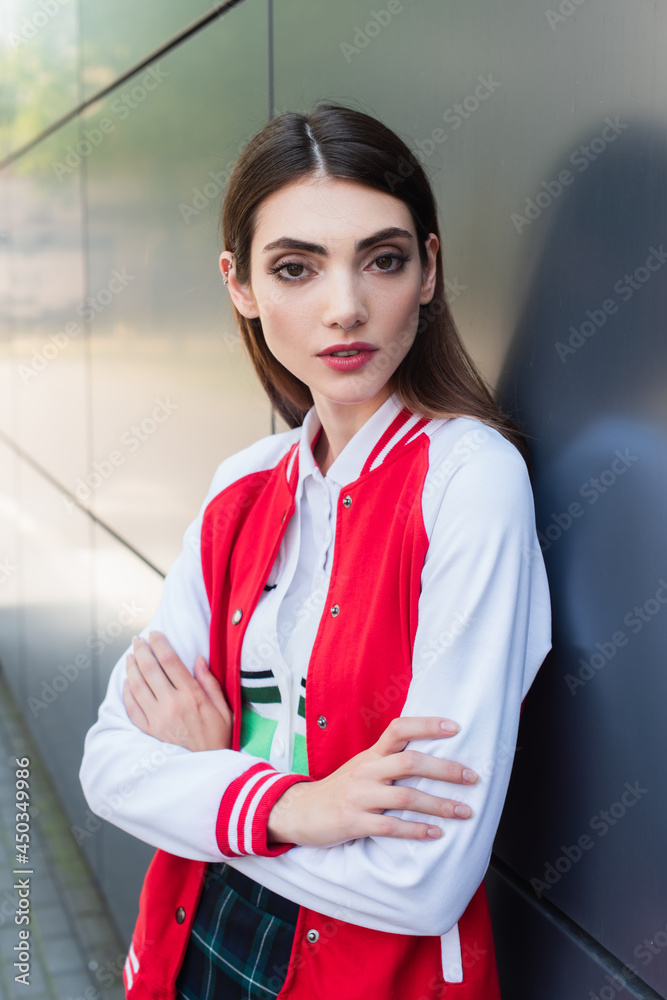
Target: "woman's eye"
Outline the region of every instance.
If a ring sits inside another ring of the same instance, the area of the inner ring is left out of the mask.
[[[373,263],[381,270],[397,272],[403,270],[406,262],[410,259],[408,256],[396,253],[390,254],[383,254],[374,259]]]
[[[269,269],[271,274],[275,275],[278,280],[287,281],[298,279],[304,276],[307,269],[304,264],[297,262],[288,262],[281,264],[280,263]]]

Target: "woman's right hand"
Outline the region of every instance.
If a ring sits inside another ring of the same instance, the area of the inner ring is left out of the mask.
[[[387,810],[404,810],[445,818],[468,819],[472,814],[470,807],[455,800],[435,796],[409,786],[394,785],[395,780],[413,777],[425,777],[458,784],[474,784],[479,776],[463,765],[414,750],[403,750],[411,740],[445,738],[455,735],[459,728],[455,722],[432,717],[398,717],[391,722],[378,741],[370,748],[352,758],[330,775],[318,781],[305,781],[294,784],[278,799],[268,817],[268,843],[291,843],[303,846],[327,847],[368,836],[381,836],[416,839],[438,839],[442,832],[439,827],[382,814]]]

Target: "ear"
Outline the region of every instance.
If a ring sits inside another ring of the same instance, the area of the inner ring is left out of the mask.
[[[427,262],[423,270],[422,286],[419,300],[421,305],[431,302],[435,291],[437,273],[436,269],[437,255],[439,247],[439,240],[435,234],[430,233],[425,243],[427,255]]]
[[[233,252],[224,250],[221,255],[219,263],[221,271],[234,306],[246,318],[255,318],[259,317],[259,311],[250,285],[241,285],[237,279]]]

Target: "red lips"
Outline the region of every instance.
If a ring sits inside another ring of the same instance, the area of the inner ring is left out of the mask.
[[[317,356],[329,355],[335,352],[352,350],[367,351],[374,351],[378,349],[366,342],[353,342],[351,343],[334,345],[320,352]]]

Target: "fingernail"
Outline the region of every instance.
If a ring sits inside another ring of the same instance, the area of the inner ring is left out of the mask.
[[[427,831],[427,837],[435,839],[441,837],[442,833],[441,829],[438,827],[430,827]]]
[[[133,645],[137,643],[135,642],[138,642],[138,638],[137,636],[133,636],[131,640],[131,641]]]
[[[464,768],[462,774],[463,780],[467,783],[474,783],[478,781],[479,776],[472,769]]]
[[[454,813],[457,817],[462,818],[468,818],[472,815],[472,811],[469,806],[461,804],[457,804],[454,808]]]
[[[459,725],[455,722],[451,720],[442,720],[440,723],[440,728],[449,734],[453,734],[459,731]]]

